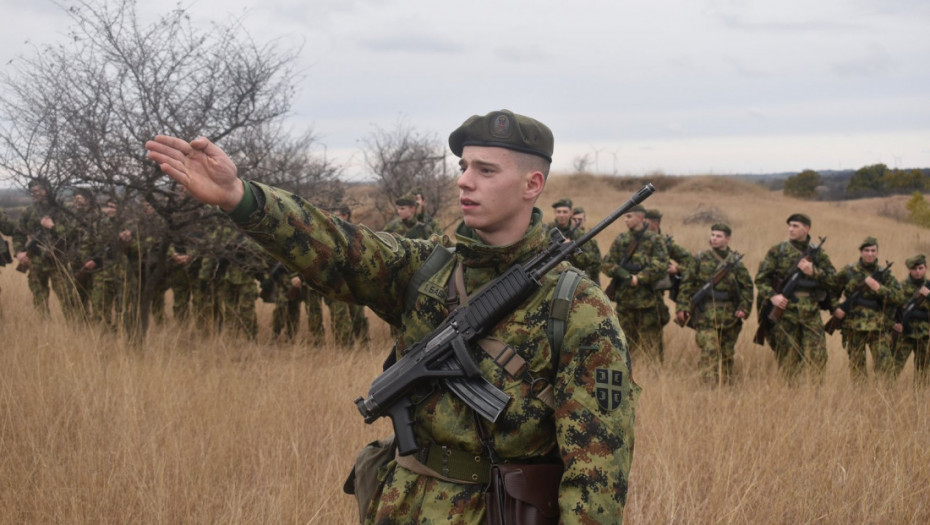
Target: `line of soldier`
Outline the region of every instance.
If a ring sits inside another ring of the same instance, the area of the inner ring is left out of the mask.
[[[74,188],[71,202],[66,207],[52,201],[50,185],[43,179],[33,179],[28,186],[33,202],[24,210],[15,224],[0,209],[0,232],[12,237],[17,269],[26,274],[34,305],[42,317],[49,317],[49,297],[53,290],[68,321],[93,321],[110,330],[135,334],[143,316],[141,296],[148,283],[153,291],[150,314],[157,324],[165,321],[165,293],[172,290],[174,320],[185,324],[195,312],[196,323],[214,334],[225,328],[255,340],[258,330],[256,303],[259,298],[275,304],[271,320],[274,337],[295,338],[302,303],[306,310],[311,343],[324,341],[322,297],[278,264],[251,239],[223,222],[204,221],[200,232],[185,232],[186,242],[168,245],[166,270],[157,272],[157,241],[165,232],[165,225],[147,202],[138,207],[121,205],[116,198],[108,198],[99,209],[94,195],[85,188]],[[368,320],[361,308],[329,301],[334,339],[340,346],[368,340]],[[6,259],[0,253],[0,265],[15,262],[5,241]],[[350,221],[350,210],[346,206],[337,211],[342,220]]]
[[[805,375],[822,384],[827,360],[826,334],[840,328],[852,378],[860,382],[867,378],[866,351],[871,353],[875,374],[886,381],[897,378],[912,353],[915,361],[915,384],[926,385],[930,379],[930,286],[926,280],[927,258],[920,254],[906,260],[908,276],[899,283],[890,272],[891,263],[878,264],[878,240],[870,235],[859,245],[860,258],[837,271],[819,242],[810,241],[811,218],[799,212],[786,218],[788,239],[773,246],[760,264],[754,281],[742,261],[742,255],[730,248],[732,228],[723,222],[710,226],[709,248],[693,254],[661,232],[662,213],[638,205],[623,218],[628,229],[614,240],[607,255],[600,261],[598,250],[576,254],[572,264],[592,274],[603,273],[611,279],[604,293],[617,304],[618,316],[634,359],[664,360],[663,332],[671,317],[663,296],[667,291],[676,308],[675,323],[693,328],[700,353],[698,367],[704,381],[714,384],[732,383],[735,346],[744,321],[750,316],[755,296],[759,328],[753,341],[771,346],[781,373],[792,383]],[[571,200],[564,197],[553,204],[555,220],[551,225],[568,237],[584,232],[568,220],[574,210]],[[821,318],[822,309],[831,313],[827,324]]]

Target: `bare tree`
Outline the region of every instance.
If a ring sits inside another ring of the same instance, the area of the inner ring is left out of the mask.
[[[160,218],[157,231],[147,232],[156,239],[151,248],[156,262],[139,298],[143,333],[156,281],[166,273],[168,247],[200,224],[205,214],[216,213],[192,200],[145,157],[144,142],[160,132],[191,139],[202,135],[222,144],[232,156],[248,159],[246,171],[265,177],[294,178],[296,188],[312,173],[325,173],[324,179],[331,181],[339,172],[324,160],[322,165],[308,154],[310,134],[288,142],[277,124],[288,113],[296,82],[291,66],[299,50],[280,50],[273,44],[256,44],[235,19],[225,26],[212,25],[206,32],[197,28],[184,8],[177,7],[149,25],[136,18],[136,0],[76,0],[57,4],[68,12],[74,24],[67,42],[39,47],[29,56],[19,57],[2,78],[3,95],[0,99],[0,167],[18,184],[25,187],[29,178],[41,177],[49,181],[56,196],[78,184],[122,201],[126,208],[146,202]]]
[[[368,166],[377,178],[382,197],[376,204],[382,215],[384,222],[394,215],[394,200],[417,189],[421,190],[433,213],[443,209],[455,198],[454,183],[457,171],[449,167],[446,158],[445,144],[434,136],[426,135],[399,121],[392,131],[377,127],[364,141],[364,155]]]

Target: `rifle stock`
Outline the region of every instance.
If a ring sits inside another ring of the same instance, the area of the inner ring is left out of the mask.
[[[652,184],[647,184],[618,209],[578,239],[566,243],[560,233],[546,249],[524,265],[515,265],[472,295],[468,303],[453,310],[444,321],[425,338],[413,344],[404,355],[373,381],[366,398],[358,397],[354,403],[367,424],[385,416],[390,417],[397,437],[399,455],[408,455],[418,450],[411,413],[414,403],[411,398],[417,388],[428,382],[439,380],[452,392],[485,419],[495,422],[510,401],[509,396],[483,378],[469,349],[470,344],[481,339],[501,320],[540,288],[543,276],[610,224],[656,191]]]

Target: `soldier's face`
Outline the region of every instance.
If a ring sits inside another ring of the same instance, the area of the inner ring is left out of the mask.
[[[875,262],[878,257],[878,246],[867,246],[860,251],[860,255],[863,262],[870,264]]]
[[[73,205],[76,210],[81,211],[85,211],[89,209],[89,203],[86,198],[82,195],[74,195],[73,200]]]
[[[47,191],[43,186],[39,185],[35,185],[29,188],[30,194],[34,202],[45,202],[47,195]]]
[[[571,208],[565,207],[558,207],[554,208],[555,218],[556,223],[561,226],[567,226],[571,219]]]
[[[116,217],[118,209],[116,204],[112,202],[107,202],[105,206],[102,209],[103,213],[108,217],[112,219]]]
[[[916,280],[920,280],[924,279],[925,273],[926,275],[927,265],[925,264],[918,264],[909,270],[910,277]]]
[[[724,232],[715,230],[711,230],[709,243],[711,247],[716,249],[723,250],[727,248],[730,238],[726,236]]]
[[[803,223],[796,221],[792,221],[788,223],[788,236],[790,240],[797,241],[801,241],[807,238],[810,228],[810,227]]]
[[[631,230],[637,231],[643,228],[644,220],[644,214],[639,212],[633,212],[627,213],[624,217],[624,221],[627,228]]]
[[[586,219],[586,214],[574,214],[571,219],[572,223],[572,227],[577,228],[584,226]]]
[[[660,228],[660,220],[656,219],[649,219],[646,223],[649,230],[658,233],[658,232]]]
[[[408,219],[413,216],[415,208],[414,206],[400,205],[396,207],[398,216],[403,220]]]
[[[525,161],[521,162],[521,154],[504,148],[477,146],[465,146],[459,164],[461,173],[457,182],[460,193],[460,206],[466,226],[474,228],[483,241],[492,245],[508,244],[517,241],[525,234],[531,210],[545,184],[545,177],[542,172],[527,166]]]

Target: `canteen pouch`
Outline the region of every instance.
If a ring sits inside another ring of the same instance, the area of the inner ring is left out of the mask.
[[[354,466],[343,486],[343,491],[347,494],[354,495],[357,501],[359,510],[359,523],[363,523],[369,507],[379,486],[378,474],[381,468],[389,462],[394,459],[396,451],[396,437],[392,435],[370,443],[359,452]]]
[[[485,494],[487,525],[557,525],[559,521],[558,491],[563,471],[563,464],[501,464],[492,466],[490,482]]]

